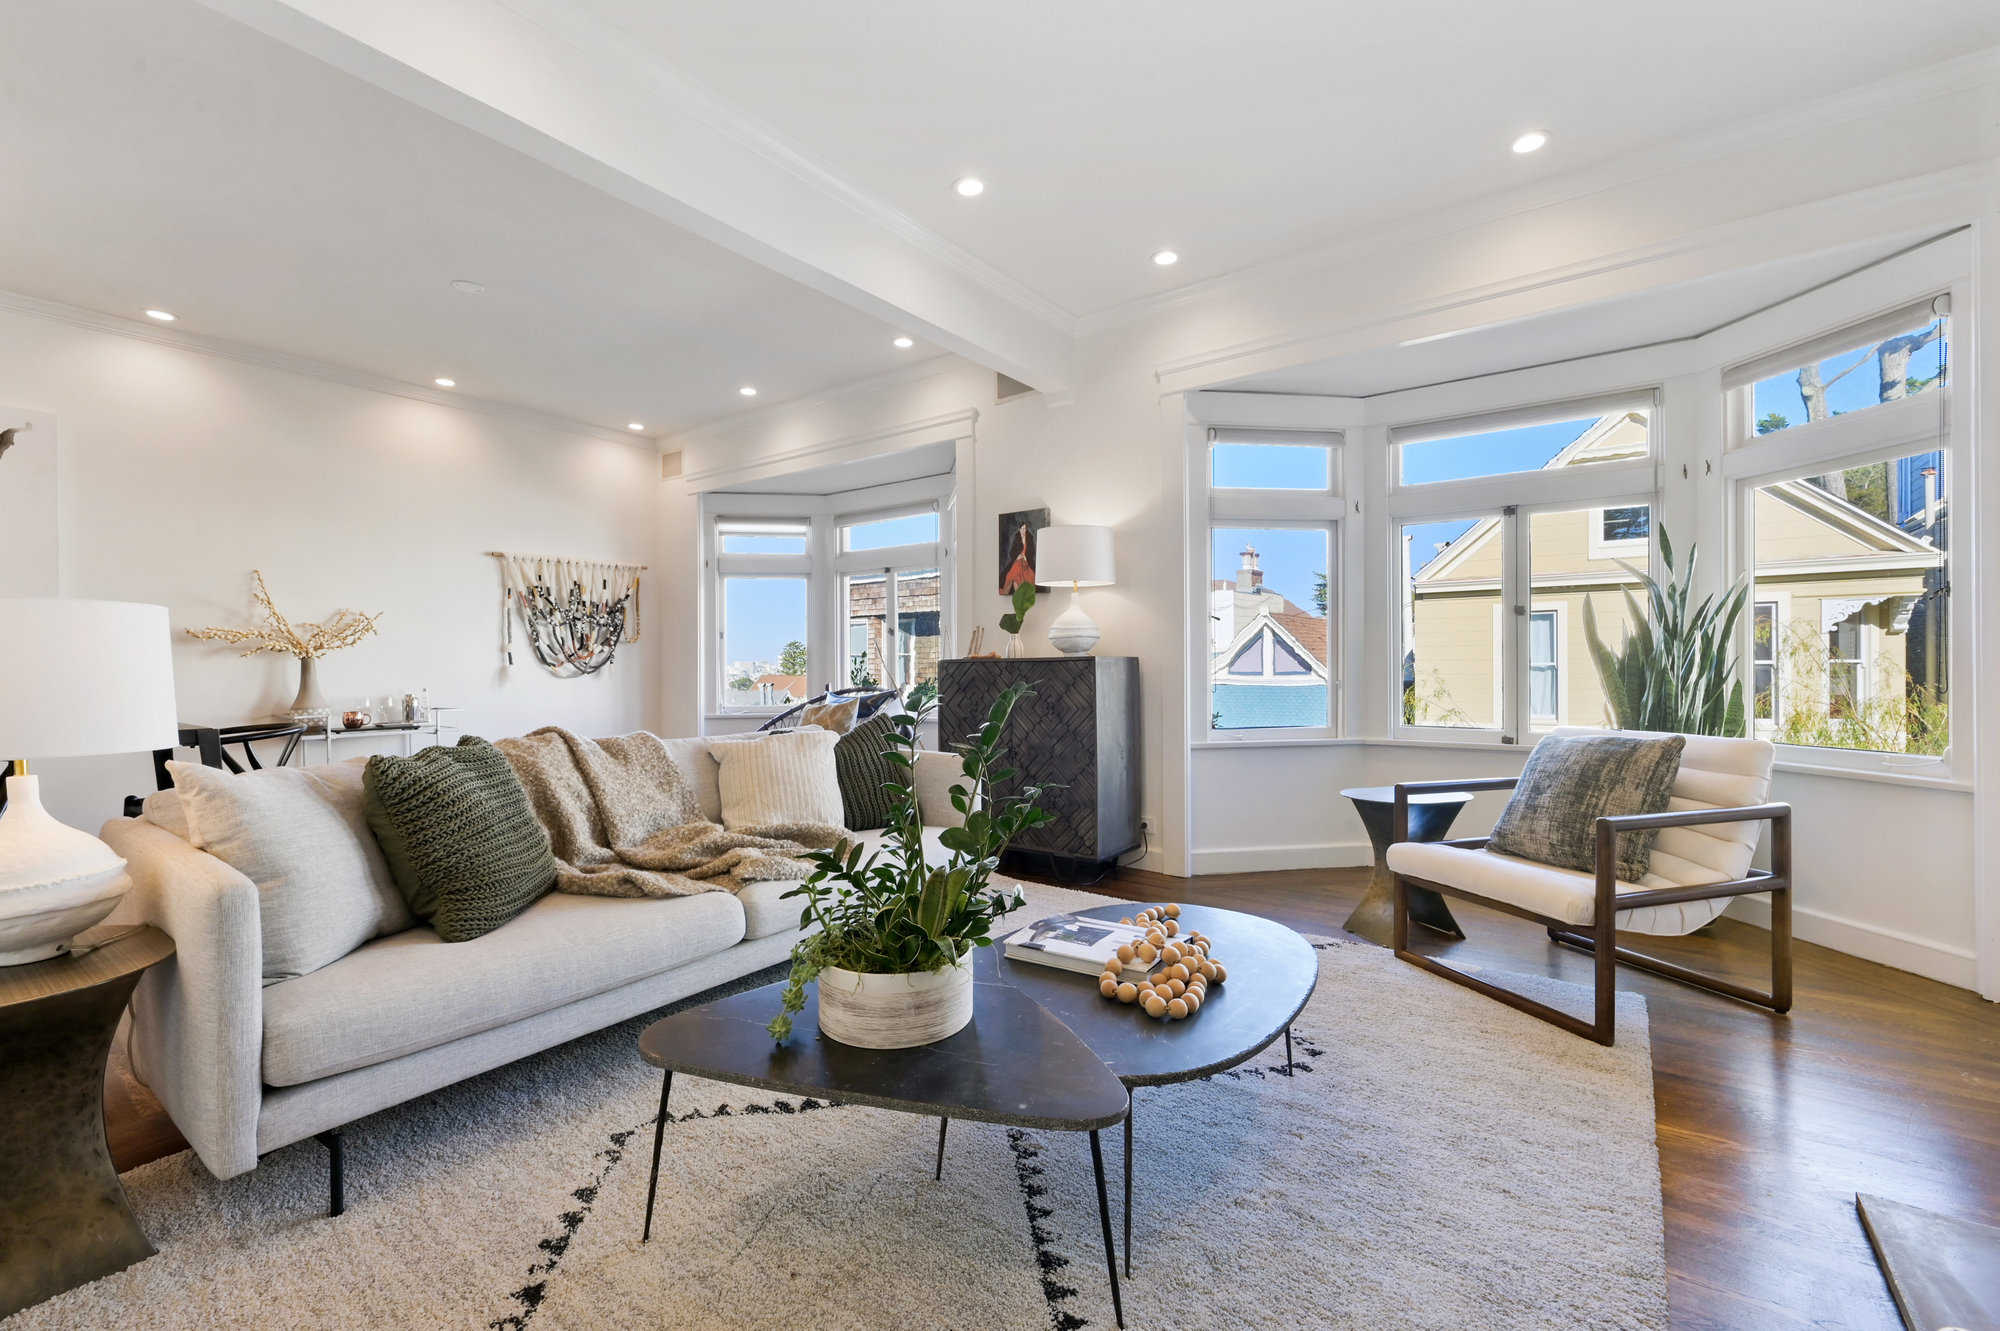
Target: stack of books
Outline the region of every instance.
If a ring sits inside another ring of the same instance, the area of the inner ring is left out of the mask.
[[[1154,963],[1139,960],[1135,952],[1130,962],[1120,962],[1118,953],[1120,946],[1135,946],[1146,938],[1147,928],[1067,914],[1046,918],[1012,934],[1004,940],[1004,953],[1010,961],[1032,962],[1094,976],[1116,969],[1135,982],[1149,974]]]

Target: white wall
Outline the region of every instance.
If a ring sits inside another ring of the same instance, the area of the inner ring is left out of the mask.
[[[378,635],[320,662],[321,687],[335,706],[364,695],[429,688],[434,703],[461,704],[464,730],[497,738],[556,722],[592,734],[620,733],[653,722],[654,645],[670,634],[647,582],[643,637],[597,677],[559,682],[519,649],[513,670],[501,667],[498,549],[649,561],[654,551],[658,462],[652,449],[421,402],[50,319],[0,311],[0,401],[54,414],[59,445],[60,593],[167,605],[175,632],[176,693],[184,722],[225,725],[281,712],[296,690],[297,666],[288,656],[238,657],[230,648],[185,638],[184,627],[250,624],[250,570],[260,568],[289,617],[315,621],[341,606],[383,614]],[[153,781],[148,758],[137,756],[40,762],[46,804],[64,821],[92,830]]]
[[[1867,134],[1902,141],[1921,157],[1853,154],[1828,124],[1796,125],[1692,158],[1609,168],[1561,196],[1499,216],[1427,228],[1208,284],[1084,336],[1073,394],[994,402],[991,374],[961,368],[816,405],[780,409],[670,443],[686,449],[691,483],[668,483],[662,502],[662,560],[692,584],[694,493],[703,474],[736,465],[778,468],[820,450],[921,443],[905,426],[955,411],[974,410],[978,482],[970,550],[960,552],[974,597],[955,632],[998,619],[992,532],[999,512],[1046,504],[1056,522],[1108,523],[1116,531],[1119,585],[1086,594],[1104,634],[1099,653],[1139,655],[1144,689],[1142,808],[1157,830],[1144,866],[1179,873],[1365,863],[1365,836],[1339,789],[1400,779],[1512,774],[1526,751],[1386,743],[1390,664],[1377,639],[1389,623],[1386,517],[1365,510],[1342,631],[1362,638],[1349,675],[1349,741],[1329,744],[1193,746],[1187,645],[1199,608],[1189,605],[1184,392],[1331,356],[1558,309],[1881,236],[1936,234],[2000,211],[1996,88],[1981,83],[1868,113]],[[1814,810],[1800,830],[1799,935],[1961,985],[1971,984],[1976,877],[1967,791],[1786,773],[1777,791]],[[1668,388],[1667,447],[1690,462],[1690,476],[1663,479],[1662,515],[1720,553],[1719,484],[1699,465],[1720,452],[1720,422],[1685,405],[1713,399],[1713,369],[1663,361],[1643,376]],[[695,654],[676,649],[662,670],[670,707],[691,707],[698,696]],[[1885,825],[1864,811],[1887,807],[1918,834],[1847,852],[1848,828]],[[1457,824],[1468,835],[1489,828],[1503,798],[1481,795]],[[1027,640],[1039,644],[1051,609],[1046,602],[1032,615]],[[1381,446],[1379,432],[1353,431],[1349,447]]]

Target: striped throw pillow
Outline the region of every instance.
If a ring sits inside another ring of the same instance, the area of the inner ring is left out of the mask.
[[[860,831],[888,827],[894,802],[886,786],[906,781],[903,770],[889,763],[883,756],[894,728],[894,715],[880,712],[840,738],[833,751],[847,830]]]
[[[804,826],[840,828],[844,814],[833,751],[840,737],[829,731],[815,729],[772,733],[753,740],[714,744],[709,751],[717,763],[724,828],[735,833]]]

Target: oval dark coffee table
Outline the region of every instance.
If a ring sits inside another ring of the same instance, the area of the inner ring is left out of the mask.
[[[1183,905],[1179,924],[1207,935],[1228,974],[1191,1019],[1165,1022],[1148,1017],[1138,1008],[1104,999],[1097,978],[1033,963],[1009,962],[998,947],[980,950],[975,967],[1006,980],[1060,1019],[1124,1086],[1129,1097],[1136,1088],[1197,1080],[1248,1061],[1281,1037],[1286,1041],[1286,1074],[1292,1069],[1290,1026],[1317,986],[1318,958],[1312,946],[1296,931],[1261,917],[1213,907]],[[1124,1218],[1126,1273],[1130,1275],[1132,1258],[1133,1114],[1131,1105],[1125,1117]],[[1122,902],[1078,913],[1115,921],[1155,903]]]
[[[1099,1132],[1127,1116],[1130,1095],[1099,1058],[1063,1023],[1018,989],[995,978],[990,968],[977,975],[973,1022],[958,1033],[929,1045],[897,1050],[862,1049],[820,1037],[816,985],[809,986],[806,1008],[795,1016],[793,1034],[781,1046],[764,1029],[779,1010],[783,984],[765,986],[675,1014],[650,1024],[638,1038],[641,1057],[664,1072],[642,1242],[650,1235],[668,1101],[675,1071],[743,1086],[941,1117],[938,1169],[941,1177],[945,1131],[952,1117],[1027,1128],[1088,1132],[1115,1317],[1122,1328],[1122,1306]]]

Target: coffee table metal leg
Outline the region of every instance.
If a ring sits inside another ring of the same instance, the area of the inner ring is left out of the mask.
[[[1285,1029],[1286,1066],[1286,1074],[1291,1076],[1293,1067],[1292,1028],[1288,1025]]]
[[[642,1239],[642,1243],[649,1241],[656,1196],[664,1126],[666,1120],[673,1073],[670,1069],[665,1071],[659,1111],[657,1118],[648,1195]]]
[[[1099,1132],[1095,1128],[1089,1133],[1102,1233],[1117,1327],[1123,1328],[1122,1303],[1119,1282],[1117,1257],[1109,1214],[1107,1193]]]
[[[1129,1277],[1131,1273],[1132,1249],[1133,1175],[1133,1116],[1135,1108],[1135,1089],[1128,1087],[1128,1112],[1124,1125],[1124,1195],[1123,1218],[1124,1232],[1125,1274]]]
[[[948,1116],[942,1116],[940,1120],[935,1179],[941,1181],[946,1138],[949,1122]]]

